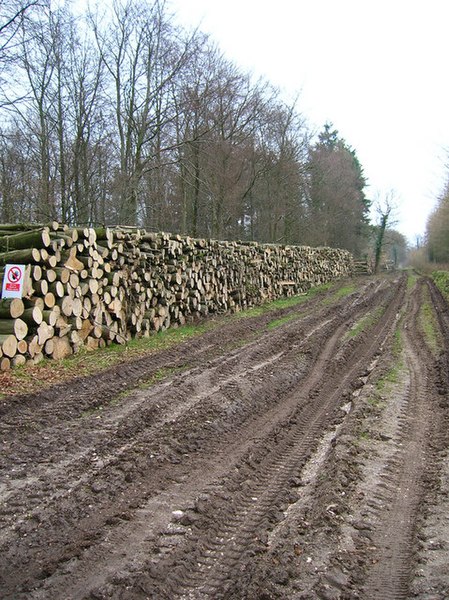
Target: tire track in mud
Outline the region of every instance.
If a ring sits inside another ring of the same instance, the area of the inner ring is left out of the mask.
[[[403,292],[391,283],[375,282],[349,298],[320,309],[310,316],[302,305],[297,319],[224,357],[219,357],[146,391],[138,392],[119,406],[106,407],[102,426],[92,416],[80,425],[72,418],[66,429],[53,417],[56,426],[43,429],[49,439],[32,454],[32,443],[43,431],[22,433],[27,446],[16,462],[23,465],[22,479],[8,482],[8,510],[4,515],[1,578],[5,598],[35,598],[62,597],[70,589],[70,598],[90,598],[87,590],[96,588],[95,597],[101,598],[104,585],[113,594],[128,588],[158,585],[158,576],[185,545],[206,543],[201,526],[217,517],[217,501],[225,521],[231,515],[238,515],[236,529],[247,529],[243,549],[251,550],[255,527],[265,531],[285,503],[291,502],[284,489],[312,451],[320,430],[338,419],[341,397],[365,369],[364,362],[380,348],[382,336],[386,336],[401,302]],[[387,306],[375,335],[360,346],[345,339],[344,330],[382,303]],[[186,511],[194,523],[169,528],[172,502],[192,498],[194,510]],[[241,551],[233,547],[226,576],[213,584],[204,581],[204,573],[195,576],[194,587],[211,585],[217,594],[235,568]],[[144,562],[152,550],[169,556],[168,560]],[[145,575],[142,582],[131,571],[145,568],[154,576]],[[315,436],[306,434],[309,421],[315,419]],[[214,333],[218,346],[231,338]],[[220,541],[220,534],[208,542],[213,550]],[[299,453],[293,450],[299,438],[305,446]],[[354,366],[343,373],[343,362],[350,360]],[[79,450],[85,445],[85,457],[77,464]],[[329,404],[316,409],[324,397],[332,398]],[[267,468],[266,475],[258,480],[257,470]],[[220,556],[216,553],[207,563],[214,565]],[[106,569],[111,552],[115,552],[110,569]],[[273,486],[262,493],[271,475]],[[131,539],[142,552],[128,547]],[[280,458],[272,448],[278,448],[286,458]],[[185,590],[173,586],[174,593],[182,594]],[[335,379],[343,381],[336,391]],[[57,468],[61,479],[53,480]],[[193,344],[194,353],[202,344]],[[162,583],[167,589],[175,584]],[[9,457],[14,465],[14,452]]]
[[[447,433],[448,405],[445,384],[449,375],[440,369],[421,332],[418,316],[423,300],[419,286],[402,309],[401,326],[404,364],[400,366],[400,377],[379,398],[375,382],[390,372],[392,362],[399,360],[398,356],[389,357],[388,347],[396,344],[391,336],[386,343],[386,352],[372,363],[373,370],[365,382],[368,386],[355,390],[348,415],[328,437],[324,436],[317,455],[312,456],[302,473],[298,500],[287,509],[284,520],[273,528],[266,547],[254,556],[222,597],[249,600],[288,598],[305,600],[311,598],[335,599],[353,598],[385,600],[415,597],[425,600],[447,597],[447,565],[449,528],[443,524],[447,518],[447,496],[439,497],[440,506],[432,506],[439,483],[439,472],[444,476],[449,438]],[[418,578],[411,589],[418,555],[425,568],[418,571],[429,577],[429,582]],[[421,538],[420,532],[428,510],[432,517],[426,538]],[[447,306],[433,301],[436,309],[447,315]],[[426,555],[421,549],[420,538],[426,540]],[[449,341],[449,331],[443,329],[446,347]],[[443,492],[447,487],[443,480]]]
[[[63,489],[62,491],[62,495],[56,496],[50,499],[52,501],[45,507],[47,511],[51,511],[52,505],[57,501],[59,505],[55,507],[55,513],[59,512],[64,509],[64,504],[61,504],[66,501],[72,504],[78,499],[80,505],[82,506],[89,505],[90,502],[96,502],[97,505],[101,504],[101,499],[100,501],[95,498],[95,494],[91,494],[91,500],[90,500],[85,493],[85,497],[80,496],[75,493],[77,488],[73,489],[69,487],[69,490]],[[144,435],[144,439],[138,436],[136,439],[126,444],[128,452],[132,449],[134,449],[136,453],[148,454],[151,450],[152,446],[148,447],[144,447],[144,442],[153,435],[156,436],[158,432],[157,427],[153,428],[150,424],[147,424],[147,429],[139,427],[139,429]],[[81,539],[77,540],[79,545],[89,545],[89,535],[84,533],[85,531],[94,530],[97,525],[95,522],[89,521],[89,519],[82,519],[75,527],[75,531],[70,531],[69,533],[73,538],[76,530],[81,528]],[[224,360],[218,361],[220,369],[222,373],[221,381],[227,383],[230,377],[235,379],[235,372],[233,375],[233,370],[236,365],[236,355],[233,355],[228,361]],[[329,321],[323,324],[318,322],[313,329],[309,332],[311,335],[319,333],[319,337],[325,337],[327,334],[327,329],[333,327],[334,323]],[[256,358],[255,368],[253,368],[253,372],[256,371],[261,358],[262,358],[264,364],[267,364],[267,354],[261,349],[254,347],[253,352],[253,364]],[[169,478],[171,479],[176,478],[176,464],[171,466],[167,470],[167,466],[164,463],[161,467],[165,467],[165,471],[169,471]],[[56,546],[55,553],[58,558],[53,560],[58,560],[63,562],[67,561],[66,552],[60,552]],[[246,360],[240,361],[241,374],[248,375],[248,370],[247,365],[250,361]],[[85,479],[92,479],[92,465],[83,465],[81,470],[87,470],[87,474],[85,475]],[[48,573],[52,572],[55,567],[48,558],[47,560],[47,566],[41,567],[42,571]],[[122,506],[119,505],[114,507],[113,513],[119,513],[127,510],[126,499]],[[235,451],[240,451],[242,445],[240,440],[235,441],[231,437],[231,440],[236,448]],[[176,433],[169,428],[168,435],[166,431],[164,436],[173,438]],[[160,386],[157,386],[151,393],[150,395],[155,395],[160,394]],[[204,386],[200,384],[200,399],[204,401],[204,393],[203,395]],[[204,423],[200,418],[197,418],[198,423],[202,429],[207,428]],[[63,529],[59,532],[60,540],[59,539],[60,546],[63,541]],[[101,478],[101,472],[94,472],[94,476],[97,480]],[[235,354],[246,353],[251,355],[251,348],[247,353],[245,348]],[[150,484],[150,481],[138,481],[142,488],[144,484]],[[167,393],[167,402],[169,402],[172,396],[168,390]],[[113,465],[109,464],[106,468],[102,468],[101,471],[106,471]],[[158,397],[158,401],[160,404],[162,410],[163,404],[162,399]],[[189,385],[189,393],[192,394],[193,390],[191,385]],[[167,412],[160,417],[166,420]],[[274,350],[277,350],[278,344],[273,344]],[[72,509],[76,515],[77,510],[74,505]],[[272,415],[276,419],[276,414],[273,408]],[[138,412],[137,416],[140,420],[142,413]],[[153,468],[157,470],[159,465],[155,464]],[[173,416],[171,410],[171,406],[168,415]],[[105,477],[110,477],[110,474],[105,473]],[[28,533],[28,540],[33,537]],[[218,375],[215,373],[215,379],[219,379]],[[272,394],[273,392],[272,383],[270,383]],[[203,375],[200,371],[199,375],[201,379]],[[123,437],[120,437],[119,441],[123,442]],[[281,392],[282,388],[281,386],[277,391]],[[42,507],[39,507],[39,512],[42,512]],[[184,421],[186,418],[186,414],[183,414]],[[205,410],[203,414],[207,415],[207,410]],[[182,428],[182,421],[178,426]],[[307,335],[304,335],[307,344]],[[186,429],[192,426],[187,424]],[[248,427],[248,431],[251,432],[251,427]],[[290,361],[289,365],[293,365],[294,363]],[[153,481],[153,486],[158,483]],[[280,383],[282,387],[283,383],[281,379]],[[229,365],[230,361],[232,364],[230,368]],[[279,353],[276,358],[280,358]],[[212,366],[216,367],[215,362]],[[109,447],[108,451],[112,451]],[[111,456],[115,456],[113,452]],[[33,497],[35,492],[33,489]],[[135,499],[133,503],[137,503]],[[12,506],[10,510],[14,510]],[[28,511],[25,508],[25,513]],[[153,503],[153,510],[154,508],[154,501]],[[107,514],[103,517],[106,518]],[[261,395],[263,392],[261,389]],[[212,429],[212,435],[214,432]],[[220,433],[219,429],[217,433]]]
[[[381,477],[380,491],[374,499],[374,507],[377,500],[379,508],[372,508],[372,521],[379,524],[373,529],[371,540],[376,550],[374,564],[369,570],[363,590],[363,597],[369,600],[406,600],[409,596],[409,589],[414,567],[414,555],[416,551],[416,531],[425,488],[424,479],[429,456],[428,442],[432,432],[432,404],[429,400],[434,392],[428,384],[428,360],[422,359],[425,346],[417,335],[420,304],[417,294],[413,294],[409,313],[405,319],[403,330],[405,365],[409,377],[406,394],[407,401],[403,407],[400,419],[400,439],[395,443],[396,448]]]
[[[342,464],[347,474],[355,471],[360,479],[352,480],[345,502],[337,499],[334,506],[337,512],[325,537],[330,548],[329,554],[314,576],[309,576],[309,591],[297,598],[309,597],[307,593],[321,597],[362,598],[367,600],[402,599],[419,596],[410,590],[421,545],[419,539],[427,504],[438,484],[441,456],[441,450],[448,447],[447,422],[447,402],[441,394],[441,373],[421,331],[420,314],[423,302],[421,281],[411,294],[408,305],[404,307],[401,328],[403,364],[395,362],[397,372],[387,392],[381,393],[386,405],[374,410],[368,390],[364,408],[359,406],[352,414],[359,412],[351,428],[350,418],[345,431],[352,441],[349,447],[358,447],[354,436],[366,431],[372,439],[365,442],[365,457],[359,457],[351,467],[350,461]],[[316,534],[307,540],[307,546],[321,547]],[[345,446],[341,440],[335,440],[340,456]],[[363,411],[368,411],[372,418],[364,425]],[[333,480],[335,490],[339,489],[341,475]],[[443,597],[430,593],[425,600]],[[324,535],[323,525],[316,528]],[[349,452],[344,450],[347,462]]]
[[[337,412],[348,391],[361,374],[366,373],[366,367],[391,332],[403,294],[403,286],[396,293],[383,317],[362,348],[347,346],[346,353],[336,354],[336,345],[342,341],[343,326],[337,329],[325,345],[315,370],[294,394],[304,401],[298,402],[299,408],[275,433],[275,443],[267,439],[260,440],[257,447],[252,449],[250,460],[244,459],[237,477],[230,477],[209,501],[211,508],[202,507],[202,523],[187,542],[167,560],[157,561],[147,567],[153,574],[153,579],[163,581],[163,587],[145,578],[132,583],[151,597],[172,598],[226,598],[227,589],[257,550],[259,536],[265,534],[287,504],[297,499],[291,497],[289,481],[300,475],[301,469],[315,448],[323,432],[339,418]],[[217,508],[216,495],[233,499]],[[346,372],[340,372],[343,359],[351,366]],[[338,380],[335,384],[336,371],[340,371]],[[306,398],[311,396],[312,401],[304,402]],[[265,447],[271,447],[270,452],[266,452]]]

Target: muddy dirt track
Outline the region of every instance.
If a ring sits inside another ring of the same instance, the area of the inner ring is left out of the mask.
[[[96,376],[48,389],[45,393],[3,399],[0,404],[0,524],[0,599],[253,599],[438,599],[449,598],[449,316],[446,304],[430,282],[404,275],[354,280],[350,294],[326,291],[296,306],[250,318],[227,318],[218,328],[173,349],[163,351]]]

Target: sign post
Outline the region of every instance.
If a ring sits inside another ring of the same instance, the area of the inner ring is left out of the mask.
[[[23,292],[23,287],[25,272],[25,265],[7,265],[5,267],[2,290],[2,298],[22,298]]]

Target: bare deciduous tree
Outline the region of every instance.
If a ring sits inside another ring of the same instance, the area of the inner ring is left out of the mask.
[[[394,190],[390,190],[383,198],[378,198],[376,202],[376,210],[378,221],[375,227],[374,268],[376,274],[379,270],[384,246],[385,236],[388,226],[393,225],[392,219],[397,206],[396,194]]]
[[[72,224],[94,223],[142,225],[148,228],[174,230],[196,236],[249,239],[267,242],[332,244],[358,251],[366,219],[363,173],[354,151],[329,128],[311,148],[309,132],[295,102],[288,106],[269,82],[254,79],[224,57],[210,39],[196,31],[190,35],[175,26],[163,0],[115,0],[111,7],[75,17],[67,3],[52,11],[46,1],[22,3],[17,0],[7,0],[9,20],[0,16],[0,34],[8,32],[13,37],[3,38],[3,55],[12,66],[8,85],[2,87],[0,143],[0,209],[5,219],[47,220],[57,218]]]

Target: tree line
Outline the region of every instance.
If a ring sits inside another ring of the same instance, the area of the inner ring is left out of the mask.
[[[430,215],[426,224],[425,247],[427,253],[427,257],[430,262],[440,264],[449,264],[449,176],[444,187],[443,191],[438,199],[434,209]]]
[[[197,237],[249,240],[271,243],[321,245],[345,248],[358,255],[367,250],[369,201],[365,195],[366,179],[355,151],[329,123],[315,137],[300,110],[298,98],[288,104],[271,83],[246,73],[224,56],[214,42],[200,31],[189,32],[178,25],[164,0],[115,0],[111,7],[76,14],[67,3],[52,9],[49,1],[4,0],[0,10],[0,222],[60,220],[69,224],[139,225],[148,229],[173,231]]]

